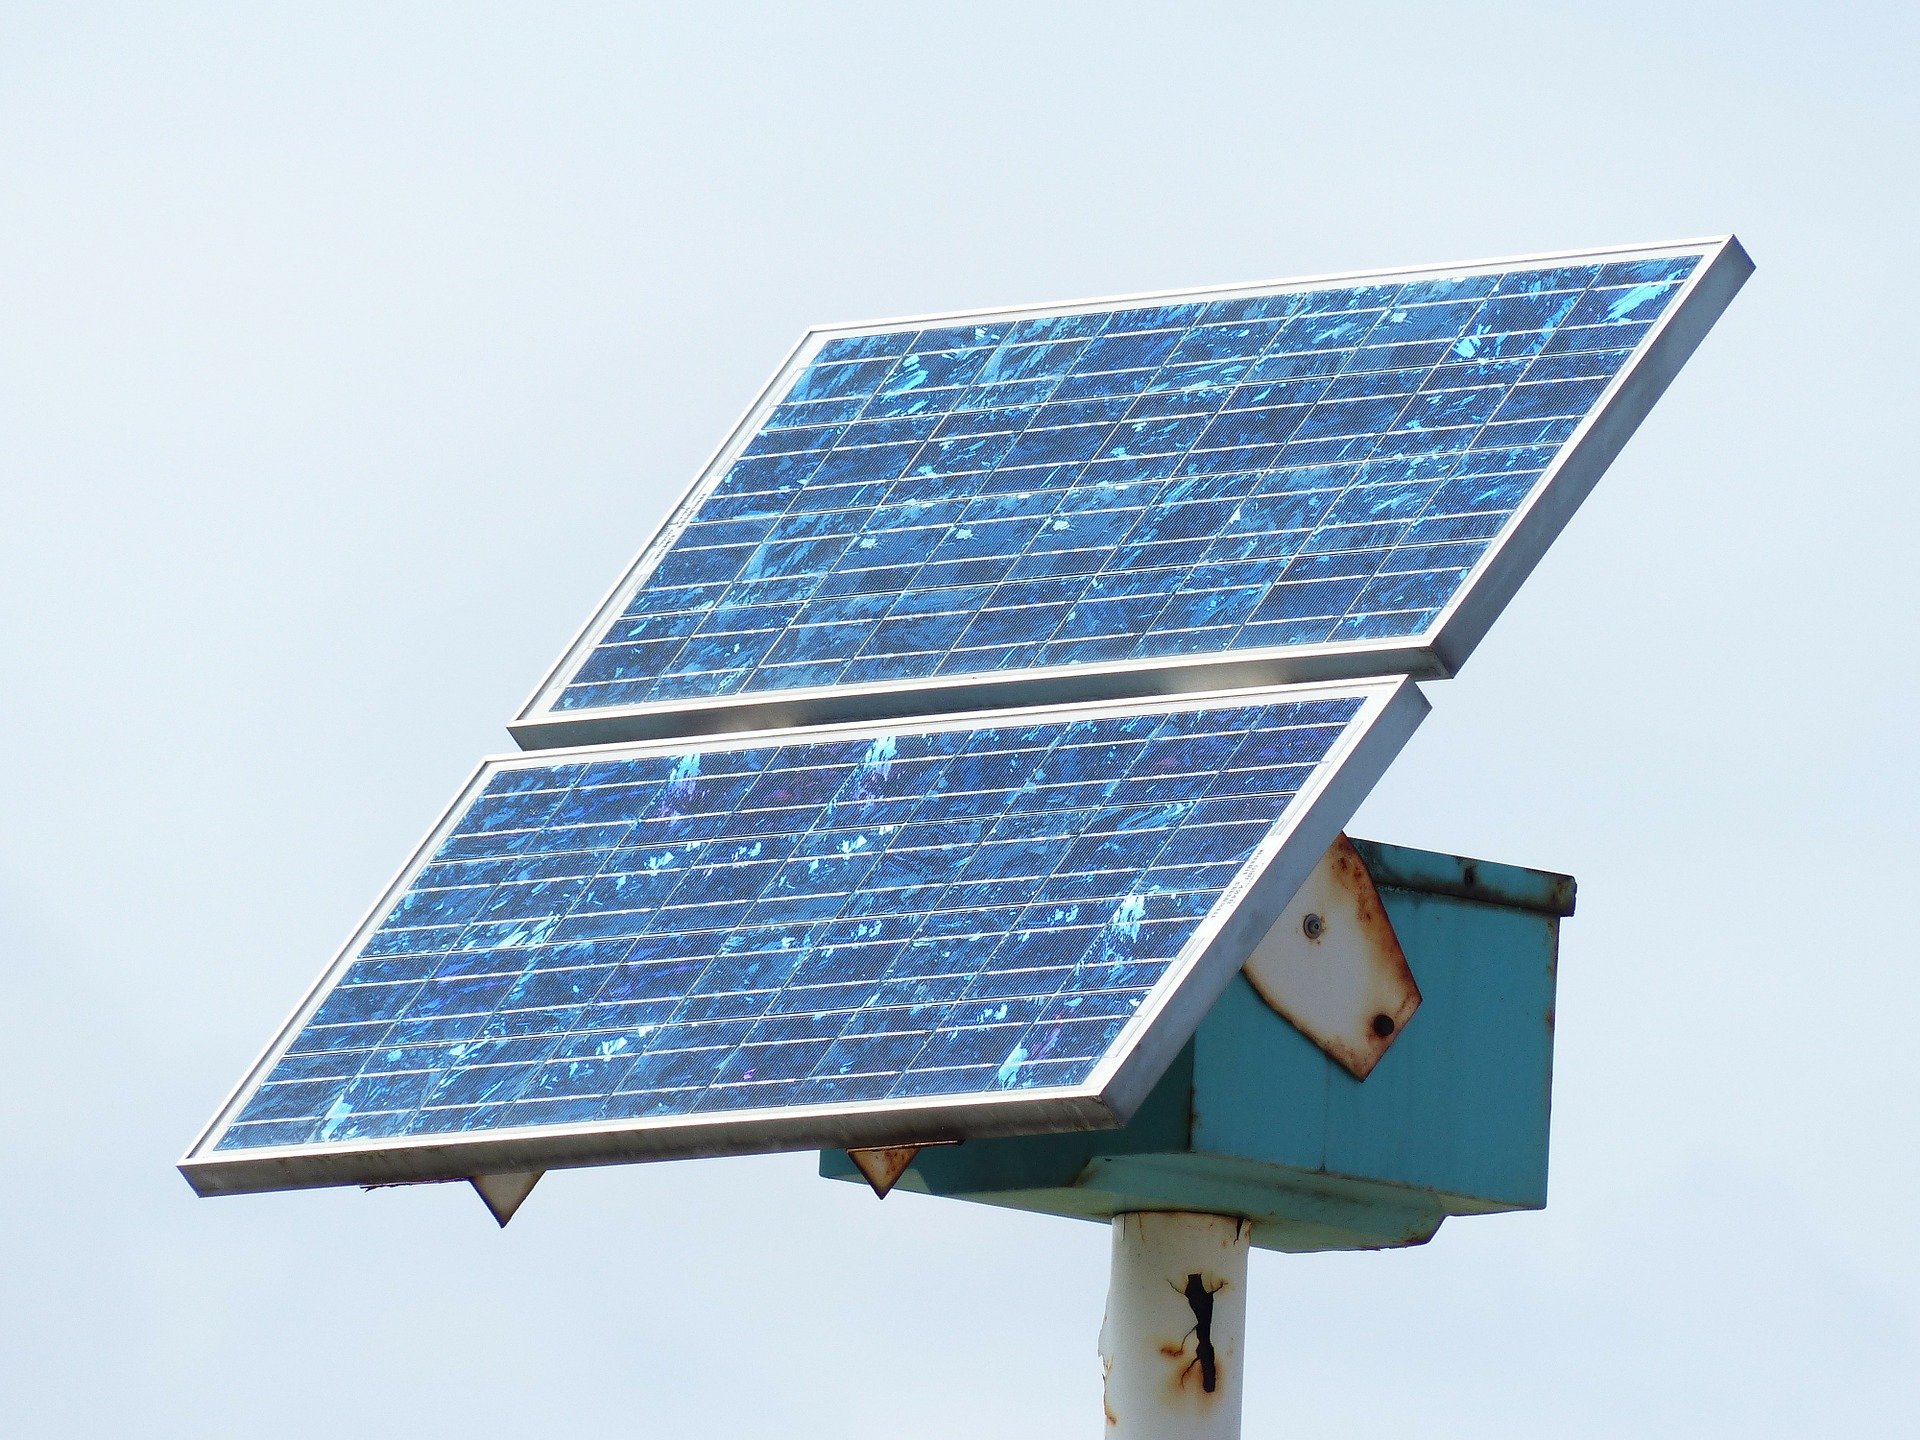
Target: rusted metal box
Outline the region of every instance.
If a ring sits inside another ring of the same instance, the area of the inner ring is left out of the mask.
[[[1127,1126],[1111,1131],[976,1141],[920,1151],[896,1188],[1051,1214],[1107,1221],[1116,1213],[1169,1209],[1239,1215],[1254,1220],[1253,1242],[1265,1248],[1293,1252],[1411,1245],[1428,1240],[1447,1216],[1542,1208],[1546,1200],[1555,978],[1559,919],[1572,913],[1575,886],[1569,877],[1356,839],[1424,998],[1417,1013],[1365,1082],[1352,1079],[1237,977]],[[823,1176],[866,1183],[845,1152],[822,1152]]]

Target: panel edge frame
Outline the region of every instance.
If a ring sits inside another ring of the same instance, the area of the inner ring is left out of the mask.
[[[1584,417],[1553,462],[1426,631],[1423,642],[1444,677],[1454,677],[1555,542],[1756,267],[1734,234],[1709,242],[1702,261]]]

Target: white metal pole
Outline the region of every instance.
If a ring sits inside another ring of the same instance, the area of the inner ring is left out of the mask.
[[[1182,1212],[1138,1212],[1113,1218],[1110,1290],[1099,1345],[1105,1376],[1106,1435],[1117,1440],[1238,1440],[1240,1434],[1247,1270],[1251,1224],[1241,1218]]]

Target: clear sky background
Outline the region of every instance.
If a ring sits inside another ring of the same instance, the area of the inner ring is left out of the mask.
[[[1912,6],[1713,5],[221,6],[15,4],[0,11],[0,654],[7,694],[0,807],[0,1430],[31,1436],[611,1435],[1049,1437],[1097,1434],[1104,1229],[820,1182],[807,1155],[552,1174],[503,1233],[464,1186],[195,1199],[172,1165],[472,767],[715,444],[808,323],[1737,231],[1760,269],[1494,631],[1351,827],[1355,834],[1575,873],[1581,909],[1564,928],[1551,1206],[1539,1214],[1453,1221],[1415,1252],[1253,1259],[1248,1434],[1740,1437],[1899,1432],[1920,1400],[1915,880],[1915,170],[1920,29]]]

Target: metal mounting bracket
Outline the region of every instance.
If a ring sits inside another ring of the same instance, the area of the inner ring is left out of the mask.
[[[895,1146],[848,1149],[846,1153],[879,1198],[884,1199],[923,1148],[959,1144],[958,1140],[942,1139]]]
[[[1338,837],[1242,969],[1259,996],[1357,1079],[1365,1080],[1421,1003],[1421,994],[1362,857],[1344,834]]]
[[[540,1170],[526,1172],[506,1173],[470,1177],[470,1182],[500,1226],[504,1228],[545,1172]]]

